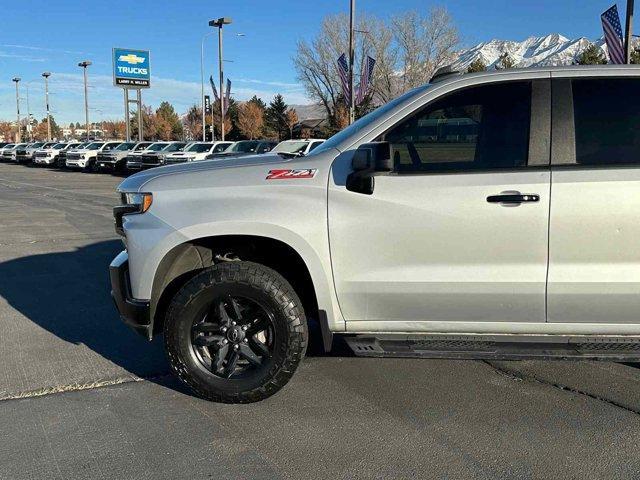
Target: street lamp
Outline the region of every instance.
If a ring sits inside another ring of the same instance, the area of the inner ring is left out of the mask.
[[[84,86],[85,115],[86,131],[86,140],[89,141],[89,116],[88,101],[87,78],[87,67],[93,63],[90,61],[83,61],[79,63],[78,62],[78,66],[83,68]]]
[[[45,72],[41,74],[45,81],[45,101],[46,105],[47,125],[47,141],[51,141],[51,134],[50,111],[49,102],[48,83],[48,79],[52,74],[49,72]]]
[[[219,52],[219,92],[221,123],[220,128],[221,136],[221,140],[225,141],[224,120],[224,107],[223,82],[224,78],[223,69],[223,54],[222,31],[223,25],[227,25],[232,23],[232,19],[229,17],[222,17],[215,20],[209,21],[209,26],[218,28]]]
[[[18,85],[21,80],[21,78],[19,77],[15,77],[11,80],[16,83],[16,95],[17,117],[17,129],[16,142],[20,142],[21,138],[20,118],[19,95],[19,89]]]

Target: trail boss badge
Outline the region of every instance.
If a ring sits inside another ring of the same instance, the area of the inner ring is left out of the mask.
[[[318,170],[316,169],[277,169],[275,170],[270,170],[266,178],[267,180],[282,179],[296,179],[313,178]]]

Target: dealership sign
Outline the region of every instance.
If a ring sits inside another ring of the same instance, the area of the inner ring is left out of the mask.
[[[150,54],[148,50],[138,50],[118,48],[113,48],[113,71],[114,85],[127,88],[146,88],[150,87]]]

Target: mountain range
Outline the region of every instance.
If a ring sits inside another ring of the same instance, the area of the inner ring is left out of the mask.
[[[571,40],[557,33],[553,33],[542,37],[530,37],[521,42],[496,39],[478,44],[470,48],[460,51],[457,58],[453,65],[456,70],[466,70],[469,65],[476,60],[480,60],[489,68],[494,67],[502,54],[507,53],[514,62],[516,67],[571,65],[588,46],[594,43],[607,57],[607,50],[603,39],[592,41],[584,37]]]

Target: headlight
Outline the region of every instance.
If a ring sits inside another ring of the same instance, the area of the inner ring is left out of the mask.
[[[153,195],[150,193],[122,193],[122,201],[124,206],[131,207],[130,211],[127,213],[143,213],[147,211],[152,204],[153,200]]]

